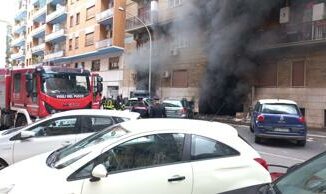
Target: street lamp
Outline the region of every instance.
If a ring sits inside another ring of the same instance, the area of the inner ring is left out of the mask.
[[[148,27],[146,25],[140,18],[135,15],[132,14],[128,11],[122,7],[117,8],[121,11],[125,11],[126,13],[127,14],[135,18],[145,27],[149,37],[149,76],[148,87],[149,95],[151,95],[151,73],[152,73],[151,69],[152,63],[152,37]]]

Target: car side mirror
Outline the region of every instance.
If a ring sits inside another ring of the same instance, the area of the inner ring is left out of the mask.
[[[22,131],[20,134],[20,139],[23,140],[28,139],[34,137],[35,137],[35,132],[31,131]]]
[[[99,179],[104,178],[108,176],[108,172],[106,168],[103,164],[98,164],[97,167],[96,165],[92,171],[92,178],[90,180],[91,182],[95,182],[101,180]]]

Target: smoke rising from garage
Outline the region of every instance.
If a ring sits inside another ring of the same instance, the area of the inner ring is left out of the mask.
[[[208,62],[206,72],[202,82],[200,94],[200,100],[199,104],[200,112],[206,113],[223,114],[233,114],[238,111],[241,111],[243,103],[246,99],[254,80],[256,65],[255,57],[249,49],[251,45],[257,37],[257,29],[264,21],[278,1],[276,0],[208,0],[202,1],[192,0],[193,7],[196,8],[191,14],[194,21],[198,23],[198,27],[202,30],[202,34],[206,39],[203,43]]]

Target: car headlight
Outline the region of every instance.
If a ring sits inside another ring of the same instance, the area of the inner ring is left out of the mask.
[[[3,187],[0,188],[0,194],[7,194],[13,189],[14,185],[12,185],[14,184]]]

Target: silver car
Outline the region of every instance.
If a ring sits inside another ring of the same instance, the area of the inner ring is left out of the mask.
[[[185,99],[166,99],[168,100],[164,100],[162,103],[165,108],[167,117],[170,118],[193,118],[193,114],[194,115],[192,107],[191,107],[189,102]]]

